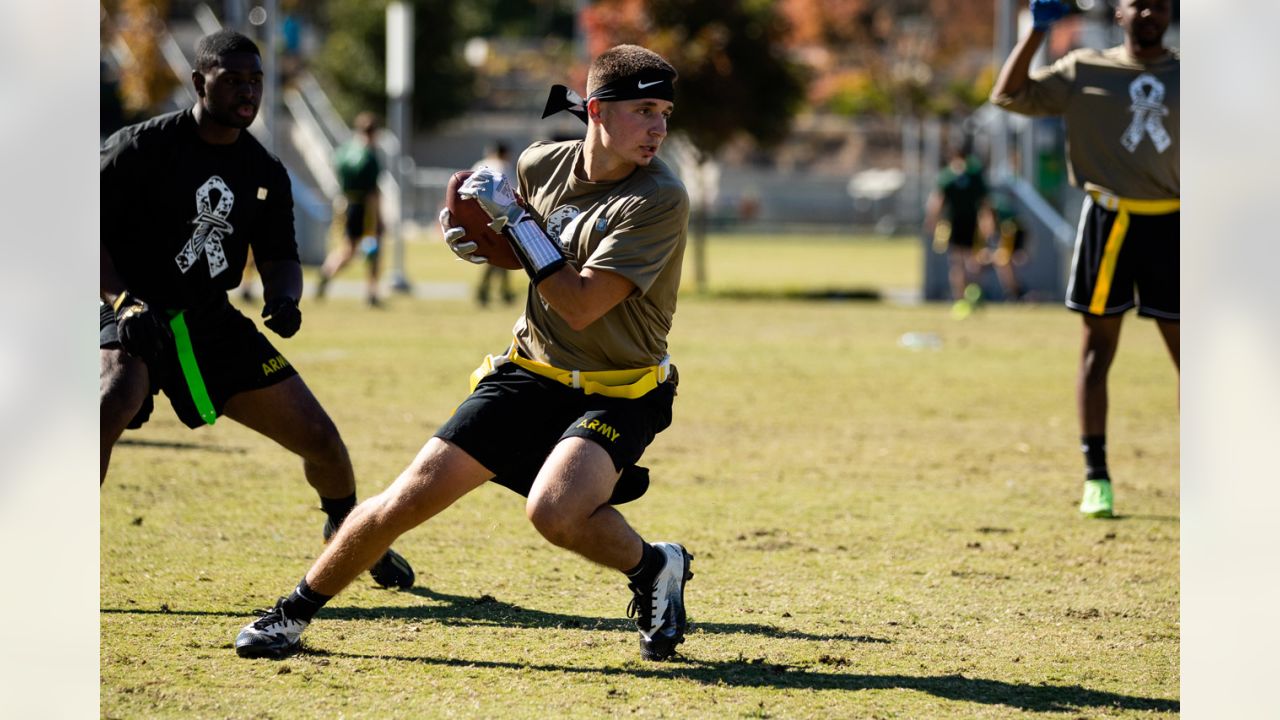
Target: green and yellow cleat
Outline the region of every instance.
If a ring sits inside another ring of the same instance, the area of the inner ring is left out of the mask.
[[[1111,480],[1085,480],[1083,495],[1079,510],[1085,517],[1102,518],[1108,518],[1113,517],[1113,494]]]

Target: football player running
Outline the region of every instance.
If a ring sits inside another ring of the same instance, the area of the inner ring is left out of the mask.
[[[676,304],[689,209],[688,194],[673,172],[658,156],[672,114],[676,71],[656,53],[627,44],[606,51],[590,65],[585,100],[558,85],[547,110],[573,109],[588,124],[585,140],[533,144],[520,155],[514,180],[485,168],[474,173],[458,192],[479,202],[498,229],[507,232],[531,281],[524,312],[516,321],[509,349],[486,359],[473,375],[473,391],[388,489],[358,506],[291,594],[238,633],[236,651],[246,657],[280,657],[298,649],[301,634],[321,608],[396,539],[487,482],[494,481],[526,497],[525,514],[540,534],[552,543],[626,575],[632,595],[629,613],[636,618],[642,658],[666,659],[684,639],[686,620],[683,594],[693,556],[677,543],[647,543],[615,507],[640,496],[648,487],[648,471],[637,464],[653,438],[670,424],[678,377],[667,353],[667,338]],[[441,216],[445,235],[455,253],[472,261],[477,248],[445,213]],[[517,187],[528,207],[515,201]]]

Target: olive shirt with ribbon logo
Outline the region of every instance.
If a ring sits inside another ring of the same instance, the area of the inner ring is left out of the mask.
[[[1180,54],[1176,48],[1150,63],[1134,58],[1122,45],[1105,50],[1083,49],[1072,51],[1050,66],[1036,70],[1018,94],[996,97],[995,105],[1026,115],[1062,115],[1066,121],[1069,171],[1072,184],[1083,189],[1134,200],[1168,200],[1180,198],[1179,157]]]
[[[675,311],[689,214],[689,198],[683,185],[667,164],[657,157],[618,182],[587,182],[573,171],[581,162],[582,140],[556,143],[536,142],[522,153],[516,166],[519,190],[533,214],[575,269],[590,268],[612,272],[631,280],[637,290],[583,330],[574,330],[534,290],[513,330],[522,356],[558,368],[582,371],[621,370],[658,366],[667,357],[667,338]]]

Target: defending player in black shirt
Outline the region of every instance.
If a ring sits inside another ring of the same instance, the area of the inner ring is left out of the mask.
[[[153,408],[152,396],[163,389],[181,420],[193,429],[224,415],[265,435],[302,458],[306,479],[316,490],[327,515],[324,536],[330,537],[356,502],[354,474],[347,450],[334,424],[298,374],[251,321],[228,303],[227,291],[239,286],[250,247],[253,251],[264,287],[264,324],[279,336],[289,338],[300,329],[301,269],[294,235],[291,187],[285,167],[247,132],[262,99],[263,75],[259,50],[249,38],[231,31],[221,31],[200,39],[192,79],[199,100],[194,108],[161,116],[120,130],[105,141],[101,156],[100,349],[100,483],[105,479],[113,446],[126,428],[141,427]],[[381,586],[412,586],[413,569],[390,549],[369,570]]]

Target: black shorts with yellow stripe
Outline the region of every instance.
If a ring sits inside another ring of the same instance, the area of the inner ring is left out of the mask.
[[[455,444],[496,475],[492,481],[527,497],[538,472],[557,442],[568,437],[583,437],[603,447],[621,475],[609,502],[617,505],[642,496],[649,486],[648,469],[635,465],[656,435],[670,425],[678,378],[673,367],[669,379],[639,398],[628,399],[589,394],[528,371],[510,362],[483,379],[434,436]]]
[[[1096,316],[1117,315],[1136,307],[1139,315],[1164,320],[1178,321],[1180,316],[1179,251],[1180,236],[1178,212],[1156,215],[1128,214],[1128,230],[1111,237],[1119,212],[1101,206],[1090,197],[1085,198],[1067,289],[1066,306],[1071,309]]]
[[[254,322],[239,312],[224,296],[205,307],[184,312],[192,348],[205,389],[214,410],[220,416],[227,400],[241,392],[269,387],[296,375],[297,371],[258,329]],[[176,343],[171,341],[160,358],[147,361],[151,394],[127,427],[138,428],[146,422],[154,406],[152,396],[161,391],[168,397],[178,417],[191,429],[207,424],[199,411],[180,363]],[[119,348],[119,338],[112,309],[104,303],[100,303],[100,348]]]

